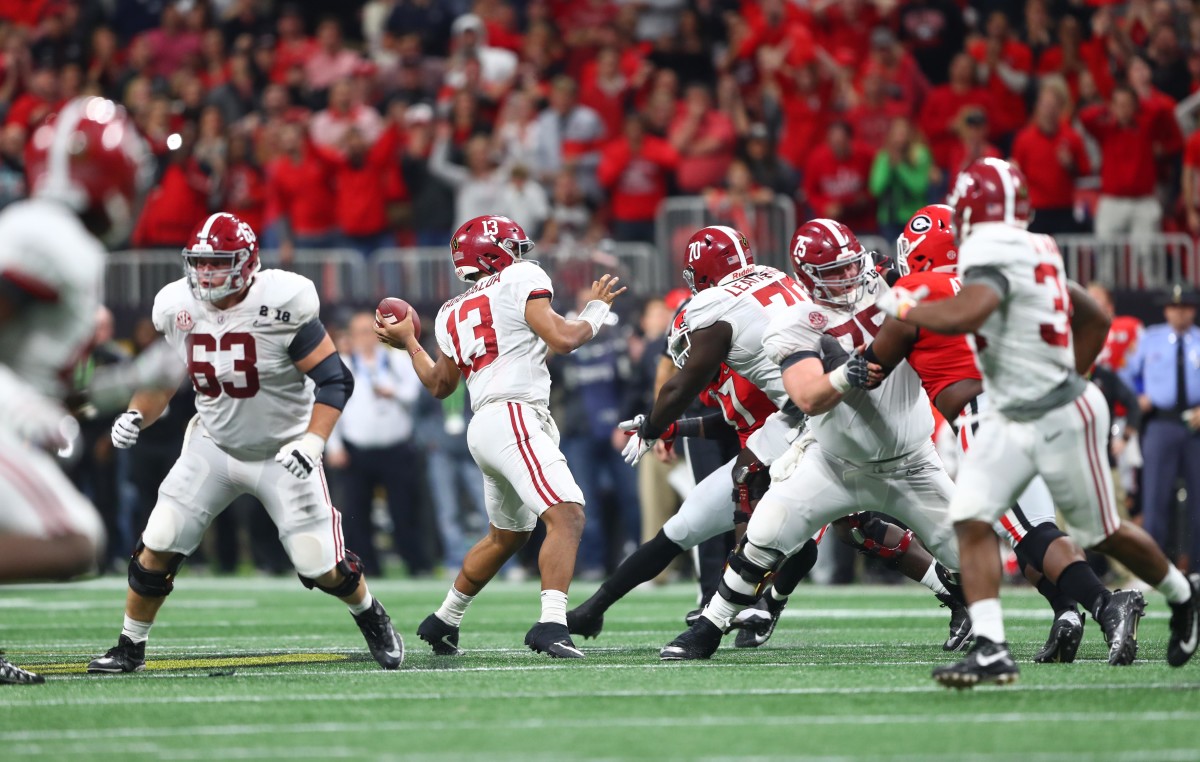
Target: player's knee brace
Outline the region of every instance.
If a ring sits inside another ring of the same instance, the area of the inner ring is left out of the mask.
[[[161,598],[170,594],[173,590],[173,580],[186,557],[182,554],[176,554],[170,562],[168,570],[164,571],[148,569],[139,562],[140,552],[146,548],[143,542],[140,538],[131,556],[128,571],[128,584],[131,590],[141,596],[149,598]]]
[[[750,463],[741,465],[735,465],[733,472],[734,489],[732,497],[735,503],[734,524],[743,524],[748,522],[754,508],[770,486],[770,476],[768,468],[761,461],[755,460]]]
[[[847,516],[848,532],[846,537],[851,545],[865,554],[882,559],[890,566],[896,566],[912,544],[915,534],[910,530],[903,530],[898,540],[889,544],[887,537],[889,529],[896,527],[870,512],[863,512]]]
[[[297,575],[305,588],[310,590],[316,588],[332,596],[339,598],[347,597],[355,592],[363,575],[363,565],[360,558],[353,551],[346,550],[343,558],[335,568],[342,572],[343,580],[335,586],[329,587],[318,584],[316,580],[302,575]]]
[[[730,554],[728,560],[728,568],[736,574],[753,589],[753,594],[745,594],[731,588],[722,576],[717,592],[725,599],[738,605],[749,606],[756,602],[772,573],[773,565],[758,563],[747,556],[748,550],[751,555],[766,556],[763,550],[743,541]]]
[[[1051,544],[1058,539],[1066,536],[1053,522],[1047,522],[1032,528],[1014,548],[1017,557],[1023,566],[1029,566],[1043,574],[1043,565],[1046,554]]]

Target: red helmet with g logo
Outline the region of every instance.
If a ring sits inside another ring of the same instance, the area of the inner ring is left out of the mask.
[[[249,225],[232,213],[214,213],[197,227],[183,250],[185,277],[194,296],[202,301],[215,302],[246,289],[260,267],[257,237]]]
[[[794,232],[791,243],[791,254],[795,273],[798,280],[815,300],[839,307],[848,307],[859,300],[865,287],[868,272],[872,270],[870,255],[847,226],[835,220],[821,218],[807,221]]]
[[[932,204],[922,208],[911,217],[897,241],[897,266],[901,275],[929,270],[952,269],[957,265],[957,246],[952,223],[954,211],[950,206],[943,204]]]
[[[749,274],[754,271],[754,258],[747,237],[739,231],[727,226],[709,226],[699,230],[689,239],[686,264],[682,276],[685,282],[694,293]]]
[[[1023,228],[1027,226],[1032,216],[1027,183],[1021,171],[1012,163],[996,158],[982,158],[974,161],[958,175],[947,201],[954,211],[954,225],[961,240],[969,236],[972,225],[985,222],[998,222]]]
[[[454,234],[450,242],[451,252],[457,278],[470,283],[477,274],[492,275],[522,259],[535,245],[519,224],[507,217],[495,215],[484,215],[472,219],[462,224]]]

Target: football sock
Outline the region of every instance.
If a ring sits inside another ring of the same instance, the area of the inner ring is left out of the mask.
[[[992,598],[983,600],[970,604],[968,608],[976,637],[983,637],[995,643],[1006,643],[1001,605],[999,598]]]
[[[1192,590],[1187,578],[1174,566],[1170,564],[1167,576],[1154,587],[1165,596],[1168,602],[1175,604],[1186,602],[1191,596]]]
[[[127,637],[134,643],[142,643],[147,641],[153,622],[142,622],[125,615],[121,634]]]
[[[1044,588],[1044,583],[1050,582],[1044,576],[1037,589],[1050,601],[1056,612],[1062,612],[1066,607],[1059,608],[1063,599],[1080,602],[1095,619],[1111,595],[1086,561],[1077,561],[1068,565],[1060,575],[1057,583],[1050,583],[1051,587],[1058,591],[1058,599],[1052,597]]]
[[[1061,589],[1047,578],[1043,576],[1037,585],[1037,589],[1049,603],[1057,615],[1067,611],[1073,611],[1078,613],[1077,604],[1072,598],[1063,593]]]
[[[653,538],[639,547],[621,563],[610,578],[605,581],[590,601],[601,605],[603,611],[639,585],[652,579],[664,571],[674,559],[684,552],[681,546],[670,540],[661,529]]]
[[[460,625],[467,609],[474,597],[465,595],[456,590],[452,585],[444,601],[435,613],[437,617],[447,624],[456,627]]]
[[[938,562],[934,559],[919,582],[938,595],[950,595],[949,591],[943,584],[938,574]]]
[[[551,622],[566,625],[567,592],[550,589],[541,591],[541,615],[537,621],[541,622]]]
[[[747,606],[734,604],[725,598],[719,591],[710,601],[703,611],[702,615],[723,631],[728,630],[731,619]],[[756,586],[745,580],[734,569],[726,567],[722,578],[725,585],[733,591],[741,595],[756,596]]]
[[[817,561],[818,551],[816,542],[810,539],[797,553],[786,560],[773,577],[771,589],[772,597],[777,601],[786,600],[800,582],[805,578]]]
[[[349,611],[354,615],[358,615],[370,609],[373,604],[374,599],[369,590],[367,590],[362,600],[357,604],[347,604]]]

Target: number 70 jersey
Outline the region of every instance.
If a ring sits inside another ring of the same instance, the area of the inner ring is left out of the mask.
[[[440,309],[435,320],[435,335],[440,351],[456,363],[465,378],[474,411],[494,402],[520,402],[543,407],[549,404],[550,376],[546,363],[548,347],[532,329],[525,317],[526,304],[532,299],[553,298],[553,286],[547,274],[536,263],[524,261],[513,264],[496,274],[481,280],[466,292],[446,302]]]

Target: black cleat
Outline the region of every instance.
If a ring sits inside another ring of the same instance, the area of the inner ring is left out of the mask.
[[[431,613],[419,626],[417,632],[418,637],[429,644],[432,648],[434,654],[444,656],[454,656],[461,655],[465,652],[458,647],[459,639],[459,627],[448,624],[439,618],[435,613]]]
[[[1170,621],[1170,637],[1168,645],[1167,658],[1168,664],[1174,667],[1180,667],[1187,663],[1196,651],[1200,636],[1200,574],[1194,573],[1188,576],[1192,591],[1190,599],[1181,604],[1171,604],[1172,614]]]
[[[114,674],[138,672],[145,670],[145,641],[136,644],[125,635],[121,635],[117,645],[107,651],[105,655],[93,660],[88,666],[87,672],[94,674]]]
[[[1082,640],[1084,629],[1084,622],[1077,612],[1068,611],[1054,620],[1047,641],[1040,651],[1035,655],[1033,661],[1037,663],[1072,663]]]
[[[528,632],[525,637],[525,644],[535,652],[544,653],[553,658],[573,658],[580,659],[585,658],[585,654],[575,646],[565,625],[552,622],[537,622]]]
[[[22,685],[39,684],[45,683],[45,678],[40,675],[34,673],[16,666],[3,657],[3,652],[0,652],[0,684],[18,684]]]
[[[950,609],[949,636],[943,644],[943,650],[950,652],[962,650],[973,640],[974,635],[973,626],[966,605],[951,594],[937,594],[936,596],[943,606]]]
[[[578,634],[587,639],[596,638],[601,632],[603,628],[603,610],[598,610],[599,606],[593,603],[594,598],[590,598],[566,614],[567,627],[570,634]]]
[[[719,646],[723,635],[723,631],[705,617],[702,616],[687,630],[660,650],[660,659],[665,661],[676,660],[694,660],[710,658]]]
[[[381,667],[388,670],[398,669],[404,660],[404,645],[401,636],[396,632],[386,611],[378,599],[374,599],[370,608],[360,614],[352,615],[367,643],[370,653]]]
[[[1113,593],[1100,612],[1099,621],[1109,646],[1108,664],[1115,666],[1129,665],[1135,660],[1138,648],[1137,639],[1138,624],[1144,613],[1145,603],[1142,594],[1137,591],[1126,591],[1118,590]]]
[[[961,689],[987,683],[1007,684],[1017,681],[1020,671],[1012,658],[1006,643],[994,643],[986,638],[981,637],[975,639],[974,645],[964,658],[956,663],[933,669],[932,678],[942,685]]]
[[[688,612],[685,616],[685,626],[690,628],[700,619],[704,609],[702,606]]]
[[[756,648],[765,644],[770,639],[788,600],[777,601],[769,593],[760,598],[754,607],[742,611],[734,618],[732,627],[739,630],[734,643],[735,648]]]

